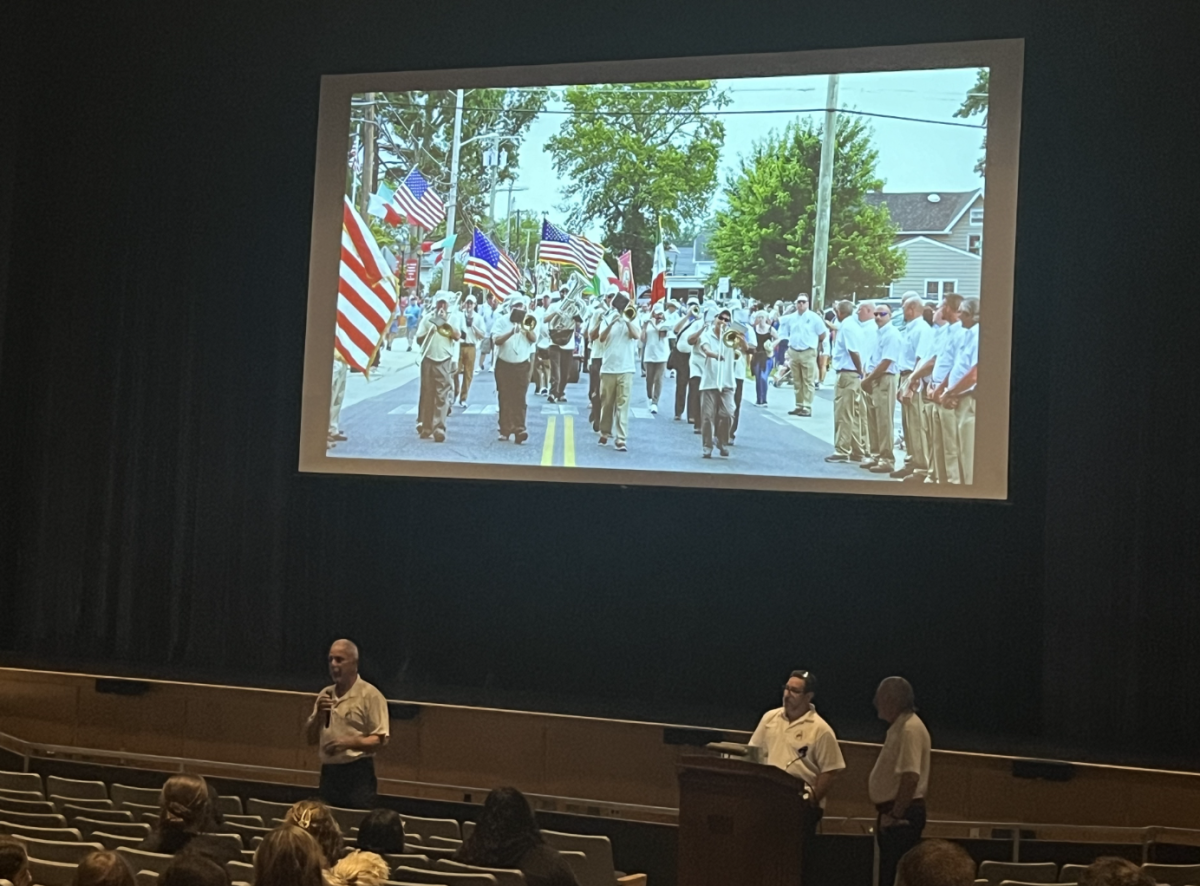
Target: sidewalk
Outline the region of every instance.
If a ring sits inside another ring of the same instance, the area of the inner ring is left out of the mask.
[[[393,343],[393,350],[380,349],[380,364],[372,370],[369,380],[359,373],[352,372],[348,375],[343,408],[386,393],[419,378],[418,350],[408,351],[406,343],[401,339]]]

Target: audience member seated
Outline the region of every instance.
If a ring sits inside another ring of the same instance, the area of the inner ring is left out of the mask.
[[[265,836],[254,855],[254,886],[327,886],[323,874],[324,855],[316,840],[305,830],[297,826],[285,824]]]
[[[528,886],[579,886],[573,872],[556,850],[546,844],[527,800],[518,789],[503,786],[490,792],[473,831],[454,854],[453,859],[462,863],[482,867],[518,869],[524,874]]]
[[[136,886],[135,874],[123,857],[112,851],[95,851],[84,857],[77,867],[72,886]]]
[[[341,859],[333,868],[329,880],[336,886],[380,886],[389,878],[390,870],[386,861],[377,853],[358,850],[354,850]]]
[[[359,825],[356,845],[361,850],[381,854],[400,854],[405,852],[405,834],[401,816],[396,811],[388,809],[376,809],[367,814]]]
[[[32,878],[25,849],[22,844],[14,840],[0,839],[0,884],[8,884],[8,886],[31,886]]]
[[[927,839],[904,854],[897,866],[895,886],[975,886],[976,863],[963,847],[958,844],[938,839]]]
[[[213,839],[209,834],[212,826],[212,810],[208,785],[201,776],[182,774],[169,778],[162,788],[158,822],[148,837],[137,847],[141,850],[173,855],[185,852],[203,854],[223,867],[228,861],[241,859],[240,850],[227,842]]]
[[[1102,855],[1089,865],[1079,877],[1078,886],[1155,886],[1155,879],[1144,872],[1135,864],[1123,858]]]
[[[175,857],[159,877],[159,886],[230,886],[231,880],[225,868],[203,854],[197,853],[185,853]]]
[[[294,804],[285,816],[286,823],[297,827],[309,833],[316,841],[323,855],[322,869],[329,870],[340,858],[343,851],[343,839],[338,823],[327,806],[319,800],[303,800]]]

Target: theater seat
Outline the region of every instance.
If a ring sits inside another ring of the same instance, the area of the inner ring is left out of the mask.
[[[15,825],[24,825],[41,828],[67,828],[67,820],[63,815],[56,813],[26,813],[6,810],[0,817],[5,822]]]
[[[433,873],[444,871],[455,873],[478,873],[489,874],[494,877],[498,886],[525,886],[526,882],[525,878],[521,871],[516,869],[503,869],[468,865],[448,859],[441,859],[435,863]]]
[[[129,862],[132,869],[136,871],[148,870],[161,874],[174,857],[169,854],[162,854],[124,847],[119,847],[115,851]]]
[[[617,881],[617,875],[615,870],[611,842],[606,835],[579,835],[547,830],[543,830],[542,834],[549,845],[561,852],[565,850],[584,853],[584,859],[572,867],[581,886],[610,886]]]
[[[22,800],[0,797],[0,813],[9,811],[26,814],[57,814],[59,810],[50,800]]]
[[[58,841],[77,841],[82,840],[82,834],[78,828],[47,828],[23,825],[6,821],[0,815],[0,834],[16,835],[21,834],[40,839]]]
[[[215,804],[217,811],[223,815],[239,815],[244,814],[244,808],[240,797],[231,795],[219,795]]]
[[[137,886],[157,886],[158,882],[158,873],[155,871],[142,870],[137,872],[135,876]]]
[[[1079,864],[1064,864],[1060,870],[1059,875],[1059,883],[1072,883],[1077,882],[1082,874],[1088,866]]]
[[[121,823],[130,823],[134,821],[132,813],[126,810],[102,809],[88,808],[71,805],[63,805],[60,811],[72,823],[79,818],[85,818],[90,821]]]
[[[460,847],[463,841],[461,839],[441,836],[431,834],[425,838],[425,842],[430,847],[434,847],[456,849]]]
[[[106,849],[115,851],[118,847],[137,848],[141,843],[144,838],[116,835],[106,833],[98,831],[95,831],[89,834],[89,839],[103,844]]]
[[[979,866],[978,875],[992,886],[997,886],[1005,880],[1029,883],[1053,883],[1057,880],[1058,866],[1052,862],[1034,862],[1028,863],[1012,862],[984,861]]]
[[[34,793],[39,797],[45,797],[41,776],[36,773],[23,773],[0,771],[0,790],[27,793]]]
[[[103,821],[81,816],[74,818],[73,824],[85,833],[101,832],[126,837],[136,837],[142,840],[149,836],[151,828],[149,824],[111,821]]]
[[[46,783],[46,795],[73,798],[109,800],[107,786],[101,781],[68,779],[55,776],[47,776]]]
[[[102,851],[105,847],[99,843],[88,843],[76,841],[58,841],[44,840],[21,835],[14,835],[13,839],[23,844],[29,857],[47,861],[52,861],[71,864],[77,864],[87,855],[94,851]]]
[[[33,882],[39,886],[71,886],[78,865],[71,863],[64,863],[30,858],[28,862]]]
[[[381,855],[382,857],[389,866],[391,870],[402,866],[406,866],[411,868],[428,869],[432,867],[432,862],[429,856],[423,854],[409,853],[394,853]]]
[[[49,799],[55,806],[58,811],[62,811],[67,805],[79,808],[97,810],[111,810],[115,807],[110,799],[91,799],[58,796],[52,794]]]
[[[250,797],[245,804],[245,813],[260,816],[265,823],[277,818],[282,819],[290,809],[292,804],[261,800]]]
[[[441,884],[441,886],[497,886],[496,878],[492,874],[480,873],[462,873],[440,870],[424,870],[406,867],[400,867],[392,875],[397,881],[415,884]]]
[[[240,881],[249,883],[253,883],[254,879],[254,868],[252,863],[247,863],[235,861],[230,861],[226,863],[226,869],[232,881]]]
[[[1154,878],[1157,883],[1169,886],[1186,886],[1200,881],[1200,865],[1181,865],[1148,863],[1141,866],[1141,870]]]
[[[157,809],[160,803],[161,795],[161,789],[145,788],[113,783],[110,789],[110,797],[117,807],[124,808],[126,803],[135,803]]]
[[[402,813],[401,817],[406,835],[410,832],[421,836],[424,842],[428,843],[428,838],[432,836],[444,837],[461,840],[462,836],[458,821],[454,819],[432,818],[404,815]]]

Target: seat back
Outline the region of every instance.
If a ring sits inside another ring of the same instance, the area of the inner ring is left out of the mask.
[[[264,828],[264,823],[260,816],[244,814],[223,813],[222,817],[225,824],[235,824],[259,828]]]
[[[117,784],[113,784],[110,789],[110,796],[115,805],[123,808],[125,804],[130,802],[148,806],[156,809],[160,806],[161,789],[146,788]]]
[[[94,851],[99,851],[105,848],[101,843],[86,843],[78,841],[61,841],[47,840],[20,835],[13,835],[13,839],[23,844],[29,857],[49,861],[53,861],[71,864],[77,864],[87,855]]]
[[[137,837],[144,839],[149,836],[151,828],[149,824],[141,823],[106,821],[98,820],[83,816],[77,816],[73,821],[73,825],[82,830],[85,834],[97,831],[120,836]]]
[[[27,793],[35,793],[40,797],[45,797],[41,776],[36,773],[24,773],[0,771],[0,789],[8,791]]]
[[[221,826],[223,831],[230,833],[235,833],[242,837],[244,846],[248,848],[253,848],[253,841],[256,837],[260,839],[270,833],[271,829],[265,827],[246,825],[226,819],[225,823]]]
[[[62,811],[65,806],[69,805],[78,808],[82,808],[96,810],[110,810],[114,808],[112,801],[108,799],[90,799],[82,798],[64,797],[57,795],[52,795],[48,798],[55,806],[58,811]]]
[[[217,811],[224,815],[240,815],[244,813],[243,805],[240,797],[231,795],[219,795],[215,804]]]
[[[245,813],[260,816],[264,822],[269,822],[275,818],[282,819],[291,807],[291,804],[249,798],[245,803]]]
[[[580,886],[611,886],[616,878],[611,841],[606,835],[581,835],[545,830],[542,833],[548,845],[559,851],[582,852],[585,857],[574,865],[573,869]]]
[[[392,869],[403,866],[421,869],[428,869],[432,867],[432,863],[429,857],[423,854],[409,853],[392,853],[382,855],[382,857]]]
[[[78,828],[61,828],[57,827],[47,828],[23,825],[6,821],[0,813],[0,834],[16,835],[20,834],[46,840],[59,841],[78,841],[82,839],[82,834]]]
[[[148,814],[154,816],[156,820],[160,813],[159,807],[130,801],[125,801],[118,808],[131,813],[136,821],[142,821],[144,815]]]
[[[455,849],[459,848],[462,844],[463,840],[455,838],[435,835],[429,835],[425,840],[426,844],[431,847],[435,847]]]
[[[461,831],[462,837],[465,841],[473,832],[477,823],[471,821],[463,821],[461,824]]]
[[[106,785],[100,781],[70,779],[53,776],[47,776],[46,783],[46,795],[54,796],[87,799],[109,799]]]
[[[137,848],[141,843],[143,838],[117,835],[110,834],[98,831],[94,831],[89,834],[89,839],[102,843],[107,850],[115,850],[120,847]]]
[[[1002,882],[1007,880],[1031,883],[1053,883],[1057,880],[1058,868],[1054,862],[1033,862],[1029,863],[1013,862],[985,861],[980,864],[978,872],[979,877],[988,881],[991,886],[998,886]]]
[[[1200,883],[1200,865],[1188,865],[1158,864],[1148,863],[1141,866],[1142,871],[1150,875],[1158,883],[1170,886],[1186,886],[1193,884]]]
[[[148,870],[161,874],[174,857],[169,854],[154,853],[127,847],[118,847],[115,851],[129,862],[132,869],[136,871]]]
[[[6,797],[0,797],[0,812],[10,811],[23,813],[42,814],[54,814],[58,811],[53,802],[46,800],[32,800],[14,799]]]
[[[0,816],[5,822],[16,825],[25,825],[42,828],[67,828],[67,820],[63,815],[56,813],[28,813],[5,810]]]
[[[507,869],[473,866],[447,859],[440,859],[434,865],[434,872],[444,871],[458,873],[482,873],[489,874],[495,878],[498,886],[525,886],[526,881],[522,871],[515,869]]]
[[[418,884],[441,884],[441,886],[497,886],[496,878],[490,873],[464,873],[442,870],[426,870],[402,866],[393,871],[392,876],[396,881]]]
[[[216,833],[205,835],[205,840],[214,845],[220,845],[230,853],[239,852],[243,851],[244,845],[241,836],[235,833]]]
[[[158,882],[158,871],[142,870],[135,873],[135,878],[137,886],[157,886]]]
[[[1082,874],[1088,866],[1080,864],[1064,864],[1060,870],[1059,875],[1059,883],[1072,883],[1077,882]]]
[[[75,875],[77,865],[73,863],[67,863],[30,858],[28,862],[33,882],[39,886],[71,886]]]
[[[460,840],[462,839],[461,831],[458,821],[454,819],[434,818],[428,818],[405,815],[401,815],[405,833],[413,833],[422,837],[423,842],[428,843],[428,838],[432,836],[445,837]]]
[[[254,883],[254,867],[252,863],[248,863],[236,861],[230,861],[226,863],[226,869],[232,881],[240,881],[250,883]]]
[[[127,810],[103,809],[96,809],[67,805],[60,808],[62,813],[68,820],[73,822],[80,817],[86,818],[90,821],[123,823],[132,823],[134,819],[132,813]]]

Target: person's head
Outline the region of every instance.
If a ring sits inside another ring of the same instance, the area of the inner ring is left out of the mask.
[[[809,309],[809,297],[807,293],[800,293],[795,300],[796,311],[801,314],[805,312]]]
[[[891,309],[889,305],[881,303],[875,307],[873,314],[877,325],[881,328],[891,322]]]
[[[659,320],[664,319],[665,313],[661,303],[656,303],[650,310],[652,318]]]
[[[136,886],[136,879],[130,865],[119,855],[113,851],[104,850],[91,853],[83,858],[78,864],[75,875],[72,881],[72,886]]]
[[[895,886],[973,886],[975,879],[976,863],[963,847],[958,844],[939,839],[927,839],[908,851],[899,861],[896,871]]]
[[[378,853],[355,849],[336,863],[331,872],[333,881],[341,886],[378,886],[389,879],[390,871],[388,864]]]
[[[255,886],[323,886],[323,854],[316,840],[306,830],[286,823],[264,837],[254,855]]]
[[[894,722],[901,714],[914,710],[914,695],[912,686],[905,678],[897,676],[892,676],[885,679],[879,684],[873,702],[879,717],[889,723]]]
[[[943,297],[939,307],[943,320],[948,324],[952,324],[958,321],[958,315],[962,301],[962,296],[956,293],[947,293]]]
[[[159,886],[230,886],[231,880],[225,868],[209,858],[199,853],[180,853],[175,856],[159,877]]]
[[[160,830],[176,830],[194,834],[208,830],[211,819],[211,804],[209,786],[202,776],[188,774],[181,774],[170,777],[164,784],[160,794],[160,804],[158,826]]]
[[[727,309],[722,309],[717,312],[716,319],[722,324],[727,324],[731,322],[731,312]]]
[[[335,641],[331,646],[328,655],[329,675],[339,689],[343,691],[351,686],[358,675],[359,654],[358,647],[352,641],[343,638]]]
[[[963,299],[960,306],[959,315],[960,321],[965,328],[971,328],[979,322],[980,299],[976,297],[969,297]]]
[[[569,290],[568,285],[562,285],[559,289],[559,293],[560,297],[565,297]]]
[[[390,809],[377,809],[368,813],[360,823],[357,838],[357,845],[360,849],[381,854],[399,854],[405,851],[405,836],[403,822],[399,813]]]
[[[936,319],[935,315],[936,311],[934,305],[926,304],[923,309],[922,315],[927,323],[933,325]]]
[[[764,310],[759,309],[754,315],[753,321],[756,326],[763,327],[769,323],[769,314]]]
[[[816,684],[815,677],[809,671],[797,669],[792,671],[783,687],[783,705],[785,713],[789,720],[794,720],[807,712],[815,694]]]
[[[838,319],[843,321],[853,314],[854,308],[853,303],[844,299],[837,302],[836,308]]]
[[[1134,863],[1123,858],[1108,856],[1097,857],[1078,877],[1078,886],[1154,886],[1155,880],[1152,876],[1144,872]]]
[[[32,886],[32,877],[25,848],[20,842],[7,838],[0,838],[0,879],[7,880],[15,886]]]
[[[914,291],[909,291],[904,294],[903,301],[903,315],[906,323],[911,323],[916,321],[923,314],[925,305],[919,294]]]
[[[476,301],[473,295],[468,295],[464,300],[464,310],[468,313],[473,312],[476,306]]]
[[[858,304],[857,308],[856,317],[860,322],[865,323],[873,319],[875,307],[873,302],[869,301],[863,301]]]
[[[322,866],[328,868],[340,857],[343,847],[343,838],[338,824],[327,805],[316,799],[298,801],[288,811],[285,817],[285,823],[298,827],[307,832],[314,838],[319,846],[324,858]]]
[[[498,867],[512,867],[531,848],[544,842],[528,801],[520,791],[512,787],[500,787],[491,791],[485,801],[474,830],[463,844],[459,859],[469,864]]]

